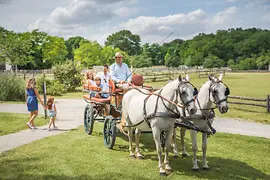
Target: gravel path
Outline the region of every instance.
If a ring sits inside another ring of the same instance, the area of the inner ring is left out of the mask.
[[[35,130],[23,130],[19,132],[2,136],[0,136],[0,152],[4,152],[31,142],[42,138],[59,134],[78,127],[78,126],[83,125],[83,120],[84,108],[86,104],[83,99],[57,99],[56,103],[58,111],[58,115],[57,117],[56,124],[60,130],[51,131],[47,131],[47,125],[39,127]],[[235,119],[223,118],[216,118],[214,122],[213,127],[219,132],[237,134],[270,138],[270,125],[253,122],[244,121],[240,121]],[[25,104],[0,104],[0,112],[26,113],[28,114]],[[40,107],[40,114],[44,114],[44,111],[42,107]]]

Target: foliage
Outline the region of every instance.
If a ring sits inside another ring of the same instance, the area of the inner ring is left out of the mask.
[[[140,44],[141,40],[139,35],[135,35],[133,34],[128,30],[121,30],[123,31],[116,32],[109,36],[108,37],[105,43],[106,46],[111,46],[115,48],[118,48],[125,52],[130,56],[140,54],[141,50]]]
[[[256,64],[259,69],[265,69],[269,68],[267,67],[270,63],[270,50],[266,53],[262,53],[256,60]]]
[[[25,84],[22,78],[18,77],[14,75],[4,74],[0,74],[0,101],[25,101]]]
[[[2,28],[0,28],[0,50],[1,48],[0,55],[0,62],[7,62],[11,64],[12,65],[24,65],[32,61],[33,57],[31,55],[32,51],[31,46],[31,42],[30,33],[15,33],[12,31],[8,31]]]
[[[67,50],[64,39],[62,38],[52,36],[48,36],[47,42],[44,45],[43,51],[42,51],[44,55],[44,61],[48,61],[52,63],[53,64],[59,64],[63,62],[64,62],[66,56],[68,52],[67,51]]]
[[[225,65],[224,61],[219,58],[218,57],[213,55],[210,55],[206,57],[204,62],[203,65],[204,68],[219,68],[224,66]]]
[[[37,79],[37,88],[41,91],[43,88],[43,82],[46,82],[46,94],[49,95],[55,96],[56,95],[61,95],[66,92],[67,92],[64,85],[62,84],[57,80],[53,80],[47,79],[48,78],[42,76],[41,78]]]
[[[149,57],[145,54],[140,54],[142,55],[138,55],[134,57],[134,61],[132,62],[132,66],[133,66],[137,68],[146,67],[150,67],[152,66],[152,62],[150,57]]]
[[[161,45],[156,43],[152,44],[146,43],[142,45],[140,36],[132,34],[129,30],[122,30],[111,35],[107,39],[103,48],[98,42],[87,40],[80,36],[72,37],[65,41],[63,38],[48,35],[47,33],[34,30],[32,32],[16,33],[0,27],[0,63],[8,62],[12,65],[17,66],[21,69],[39,69],[50,68],[54,65],[63,63],[68,60],[72,60],[81,66],[89,68],[96,65],[111,64],[114,62],[113,56],[117,51],[121,51],[125,56],[124,61],[129,64],[133,55],[137,67],[139,59],[143,60],[142,65],[148,66],[145,60],[151,60],[151,65],[165,65],[169,67],[176,67],[184,64],[188,66],[200,66],[205,65],[210,67],[219,66],[229,66],[234,69],[268,69],[270,53],[270,31],[255,28],[245,29],[240,28],[224,30],[219,30],[214,34],[208,34],[200,33],[192,39],[184,41],[180,39],[176,39],[170,42],[164,43]],[[210,62],[209,55],[215,57],[215,60],[220,59],[218,66]],[[144,56],[144,59],[138,57]],[[250,67],[247,63],[251,63]]]
[[[60,82],[60,83],[64,85],[64,89],[68,92],[74,91],[76,87],[80,86],[81,84],[81,78],[80,69],[76,68],[75,67],[73,63],[69,61],[63,64],[55,66],[53,69],[54,76],[56,80]]]
[[[87,67],[89,68],[93,66],[101,64],[101,53],[102,47],[96,41],[90,42],[92,41],[87,41],[80,45],[80,46],[77,50],[76,48],[74,52],[75,56],[75,62],[81,62],[79,63],[83,66],[81,67]]]
[[[256,63],[255,58],[247,58],[245,59],[240,61],[238,65],[237,63],[236,67],[235,65],[236,69],[244,70],[248,70],[257,69],[257,67]]]
[[[65,44],[67,48],[68,54],[67,52],[66,58],[69,59],[74,60],[74,50],[79,48],[81,44],[85,41],[86,41],[83,37],[77,36],[75,37],[70,37],[67,41],[66,39]]]

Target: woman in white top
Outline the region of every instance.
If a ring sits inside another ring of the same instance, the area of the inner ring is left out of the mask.
[[[88,71],[86,74],[86,77],[88,86],[92,86],[95,85],[94,76],[93,72],[92,71]]]

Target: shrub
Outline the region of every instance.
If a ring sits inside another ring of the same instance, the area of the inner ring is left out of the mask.
[[[0,74],[0,100],[3,101],[25,101],[25,84],[23,79],[17,76],[5,74]]]
[[[46,84],[46,94],[49,95],[62,95],[62,94],[67,92],[64,85],[59,82],[60,81],[54,80],[50,80],[44,77],[42,77],[37,80],[37,87],[41,93],[43,93],[42,91],[43,87],[43,83],[45,80]]]
[[[53,69],[55,79],[59,81],[60,83],[64,85],[65,88],[68,92],[73,91],[76,89],[74,88],[81,86],[81,77],[80,70],[74,67],[72,62],[67,62],[64,64],[58,65],[55,67]]]

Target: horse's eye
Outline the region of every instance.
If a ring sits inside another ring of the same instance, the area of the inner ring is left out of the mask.
[[[183,91],[182,94],[185,94],[187,92]]]
[[[216,94],[217,92],[217,90],[214,90],[213,93]]]

